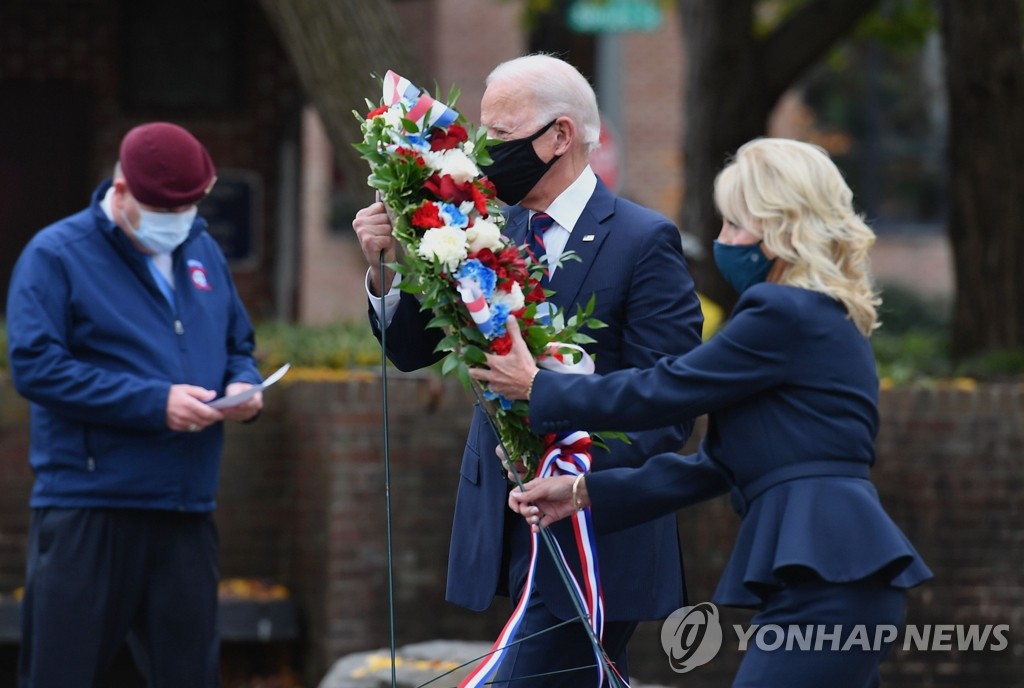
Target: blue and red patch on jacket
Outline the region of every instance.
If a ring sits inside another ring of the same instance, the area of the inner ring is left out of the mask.
[[[208,280],[207,273],[201,261],[190,259],[187,261],[188,271],[193,285],[198,289],[209,291],[213,289]]]

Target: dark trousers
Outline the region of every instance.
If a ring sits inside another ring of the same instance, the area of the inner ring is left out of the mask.
[[[492,681],[492,685],[502,688],[564,688],[597,687],[596,655],[582,620],[562,625],[563,621],[550,613],[538,592],[534,592],[513,642],[536,635],[509,648]],[[637,622],[605,622],[602,646],[621,677],[628,682],[627,645],[637,626]],[[604,684],[609,685],[607,677]]]
[[[783,685],[789,688],[875,688],[880,685],[879,666],[890,650],[893,642],[885,643],[875,649],[873,641],[867,648],[852,645],[844,651],[842,646],[856,625],[864,625],[869,639],[874,639],[877,625],[903,627],[905,612],[905,592],[891,587],[877,577],[849,583],[828,583],[813,575],[771,594],[764,608],[750,622],[761,626],[776,625],[782,628],[792,625],[802,628],[823,625],[831,631],[838,625],[842,627],[842,636],[836,649],[832,649],[832,643],[823,643],[821,647],[764,649],[753,642],[749,644],[732,688],[776,688]]]
[[[149,688],[216,688],[219,684],[219,630],[217,618],[218,548],[216,529],[211,515],[126,509],[47,509],[33,510],[21,624],[22,636],[19,670],[20,688],[101,688],[122,644],[127,641]]]
[[[492,680],[492,685],[502,688],[578,688],[585,686],[597,688],[596,655],[582,619],[567,623],[550,612],[540,591],[535,589],[512,645],[507,651]],[[508,570],[508,590],[521,592],[527,576],[530,552],[530,532],[523,519],[510,510],[506,510],[506,560],[503,564]],[[623,679],[628,682],[627,646],[637,626],[637,621],[605,621],[602,645],[607,656]],[[549,552],[542,546],[540,556],[550,556]]]

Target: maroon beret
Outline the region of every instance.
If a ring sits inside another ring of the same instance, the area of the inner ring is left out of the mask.
[[[139,202],[158,208],[172,208],[194,204],[208,193],[215,180],[215,169],[208,151],[193,135],[180,126],[165,122],[155,122],[134,127],[124,137],[120,145],[119,162],[130,192]]]

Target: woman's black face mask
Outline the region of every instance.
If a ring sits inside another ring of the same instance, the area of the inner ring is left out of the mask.
[[[529,193],[560,156],[556,155],[547,163],[540,159],[533,147],[532,142],[544,134],[558,119],[552,121],[531,135],[524,138],[506,141],[493,145],[489,150],[493,164],[480,167],[489,180],[494,184],[498,198],[510,205],[517,204]]]

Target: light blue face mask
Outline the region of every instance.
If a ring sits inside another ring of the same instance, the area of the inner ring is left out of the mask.
[[[740,294],[748,288],[765,280],[774,261],[767,258],[761,250],[760,243],[745,245],[732,245],[722,243],[716,240],[713,245],[715,263],[723,276]]]
[[[190,231],[197,214],[197,208],[193,207],[189,210],[179,213],[162,213],[139,209],[140,219],[138,227],[132,226],[125,214],[125,220],[138,242],[154,253],[170,253],[185,241]]]

